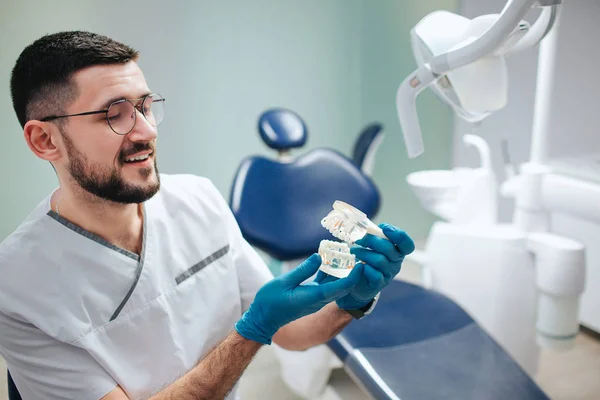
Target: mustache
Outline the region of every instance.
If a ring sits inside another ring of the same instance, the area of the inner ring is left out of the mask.
[[[154,153],[156,148],[155,143],[138,143],[140,142],[133,144],[132,147],[131,147],[127,149],[123,149],[120,154],[120,160],[123,162],[128,157],[138,153],[141,152],[150,150]]]

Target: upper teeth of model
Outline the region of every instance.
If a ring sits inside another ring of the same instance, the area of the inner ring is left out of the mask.
[[[320,243],[320,247],[325,250],[325,249],[328,250],[337,251],[341,253],[349,253],[349,247],[346,243],[338,242],[327,240],[322,240]]]
[[[147,159],[149,156],[149,154],[145,154],[147,155],[143,155],[126,159],[126,161],[141,161]]]

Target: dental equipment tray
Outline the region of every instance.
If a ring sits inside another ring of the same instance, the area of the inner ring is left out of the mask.
[[[363,389],[375,399],[427,400],[432,399],[549,399],[524,371],[468,314],[452,301],[440,293],[405,282],[395,280],[382,293],[378,304],[371,315],[359,321],[354,321],[339,335],[327,344],[343,362],[345,369]]]

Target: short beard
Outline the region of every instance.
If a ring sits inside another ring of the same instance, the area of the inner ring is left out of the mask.
[[[140,175],[144,177],[150,176],[154,170],[158,182],[144,186],[138,186],[130,184],[124,181],[117,170],[113,168],[95,165],[89,163],[86,156],[77,149],[67,134],[61,129],[62,136],[64,141],[69,158],[68,171],[75,182],[88,193],[103,199],[122,204],[142,203],[153,197],[160,190],[160,177],[155,156],[154,161],[154,166],[139,170]],[[149,149],[153,149],[150,144],[136,143],[131,154]],[[121,154],[119,159],[123,164],[125,155]]]

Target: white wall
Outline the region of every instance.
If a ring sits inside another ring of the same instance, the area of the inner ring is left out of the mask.
[[[166,118],[159,130],[158,162],[162,173],[190,173],[209,176],[226,197],[236,168],[243,157],[253,153],[269,154],[259,137],[256,126],[259,114],[270,106],[286,106],[296,111],[305,118],[310,128],[309,147],[326,145],[341,148],[358,129],[360,116],[359,81],[359,55],[357,51],[360,1],[288,2],[261,0],[249,2],[239,0],[217,1],[181,1],[167,2],[155,0],[136,2],[111,0],[96,2],[70,0],[57,2],[2,0],[0,15],[0,118],[3,122],[3,142],[0,148],[0,165],[5,172],[0,196],[1,238],[8,234],[57,182],[50,165],[35,158],[26,146],[10,101],[9,90],[10,71],[22,49],[41,35],[61,30],[84,29],[108,35],[131,45],[141,51],[140,64],[152,89],[162,94],[167,100]]]
[[[440,9],[456,11],[457,0],[400,1],[396,0],[364,1],[362,12],[362,38],[361,91],[360,97],[363,122],[380,121],[384,126],[385,139],[379,150],[373,176],[383,193],[383,206],[377,221],[390,221],[401,226],[416,239],[425,238],[431,225],[435,218],[421,207],[418,201],[406,183],[406,175],[416,170],[449,168],[451,164],[452,122],[452,112],[429,91],[423,93],[418,99],[418,110],[424,136],[425,154],[415,159],[408,159],[396,111],[396,94],[399,84],[417,67],[410,45],[410,30],[423,17],[433,11]]]

